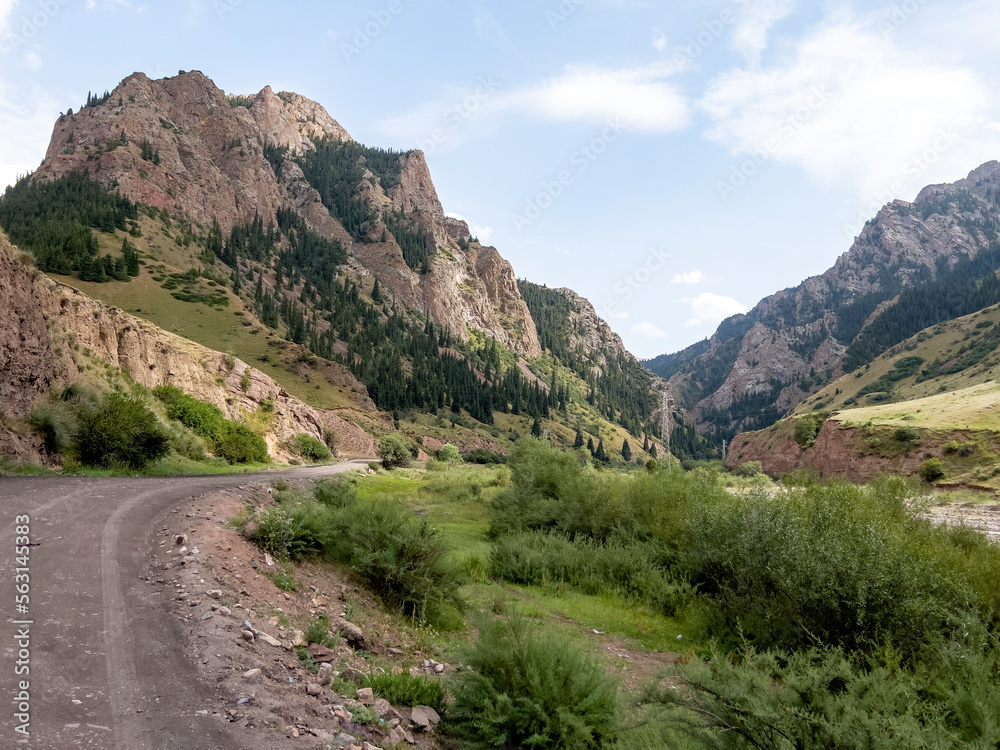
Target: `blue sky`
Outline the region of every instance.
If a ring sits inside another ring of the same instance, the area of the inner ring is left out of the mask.
[[[776,0],[396,0],[266,3],[256,0],[0,0],[0,186],[40,163],[56,116],[139,69],[154,78],[198,68],[229,93],[254,93],[265,86],[298,92],[320,102],[356,139],[370,145],[424,149],[445,209],[467,219],[483,241],[496,245],[520,276],[551,286],[569,286],[588,298],[639,357],[678,350],[712,333],[720,319],[827,268],[848,248],[860,224],[893,197],[912,200],[924,184],[954,180],[1000,154],[1000,10],[993,0],[899,0],[895,2]]]

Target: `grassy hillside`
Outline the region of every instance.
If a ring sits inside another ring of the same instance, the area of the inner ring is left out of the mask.
[[[146,319],[160,327],[218,351],[230,353],[271,377],[291,395],[317,408],[331,409],[377,435],[387,431],[388,420],[372,413],[356,383],[343,368],[317,357],[284,337],[285,329],[273,330],[261,323],[248,299],[233,293],[227,268],[206,255],[198,244],[189,241],[179,226],[140,212],[138,222],[141,237],[131,236],[123,231],[95,232],[102,254],[118,254],[125,237],[136,246],[140,260],[140,274],[128,282],[91,282],[56,274],[52,276],[92,297]],[[587,400],[589,386],[573,371],[546,355],[527,365],[545,389],[552,386],[553,373],[559,386],[567,388],[570,400],[564,413],[554,410],[540,423],[556,445],[572,448],[577,427],[596,444],[602,439],[612,461],[620,461],[623,442],[629,440],[633,461],[649,459],[638,440],[620,426],[607,420]],[[454,415],[446,410],[437,415],[407,409],[397,415],[399,428],[415,437],[428,437],[468,448],[478,446],[507,453],[519,439],[531,433],[532,416],[495,413],[493,425],[482,424],[466,414]],[[506,367],[515,365],[518,356],[503,349],[500,356]],[[486,345],[479,337],[474,337],[470,349]],[[197,277],[190,274],[191,268],[201,271]]]
[[[890,349],[865,366],[832,382],[801,404],[794,414],[835,411],[911,401],[935,395],[958,391],[995,380],[1000,373],[1000,307],[992,306],[982,310],[926,329]],[[960,414],[956,414],[958,420],[965,418]],[[944,427],[957,425],[939,424]]]

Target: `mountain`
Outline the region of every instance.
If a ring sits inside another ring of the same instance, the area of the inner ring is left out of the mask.
[[[924,187],[913,203],[897,200],[887,205],[866,224],[850,249],[826,272],[761,300],[749,313],[726,319],[712,337],[682,351],[645,362],[648,370],[670,380],[677,402],[691,411],[700,433],[729,441],[739,432],[764,428],[843,372],[851,372],[920,329],[1000,301],[994,270],[1000,266],[1000,246],[997,229],[1000,218],[1000,163],[990,161],[955,183]]]
[[[34,175],[37,180],[50,180],[87,169],[97,182],[136,203],[158,208],[207,230],[217,221],[223,235],[258,220],[271,225],[283,207],[293,205],[312,230],[337,241],[403,305],[423,313],[464,341],[472,325],[528,358],[540,353],[533,325],[517,290],[513,271],[494,249],[473,242],[467,224],[445,216],[421,152],[398,153],[363,148],[318,104],[299,95],[265,88],[254,97],[228,96],[199,71],[155,81],[138,72],[78,112],[69,111],[57,121],[44,161]],[[402,245],[415,245],[416,261],[406,258]]]
[[[85,107],[59,116],[42,166],[0,197],[0,227],[37,267],[63,284],[119,310],[268,375],[279,389],[311,408],[358,426],[372,440],[395,428],[430,450],[450,441],[467,450],[507,451],[526,433],[544,431],[556,445],[571,447],[584,432],[613,457],[618,452],[646,461],[659,438],[657,384],[583,298],[568,290],[527,293],[497,249],[479,243],[466,224],[445,215],[421,151],[402,152],[360,145],[320,105],[296,94],[265,89],[253,96],[226,95],[199,71],[153,81],[138,72],[101,96],[89,95]],[[49,380],[44,392],[69,385],[66,373]],[[27,408],[40,397],[18,385]]]

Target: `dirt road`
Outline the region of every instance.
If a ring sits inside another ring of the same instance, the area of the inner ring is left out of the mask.
[[[184,638],[176,619],[168,616],[161,589],[153,590],[140,578],[154,546],[154,534],[180,502],[202,494],[274,480],[278,477],[317,478],[365,466],[368,461],[350,461],[333,466],[298,469],[278,474],[164,478],[0,478],[0,644],[0,748],[28,747],[42,749],[95,748],[121,750],[266,748],[261,737],[211,719],[203,710],[212,697],[212,686],[200,684],[182,646]]]

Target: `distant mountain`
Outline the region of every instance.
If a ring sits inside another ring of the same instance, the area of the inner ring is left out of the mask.
[[[681,351],[644,362],[648,370],[670,381],[679,404],[691,411],[700,432],[717,440],[730,440],[740,432],[764,428],[843,372],[852,371],[923,328],[970,312],[1000,300],[995,270],[1000,268],[1000,205],[1000,162],[988,162],[955,183],[924,187],[913,203],[897,200],[884,207],[863,229],[850,248],[827,272],[765,298],[748,313],[726,319],[711,338]]]

